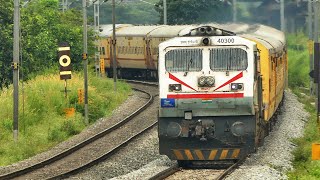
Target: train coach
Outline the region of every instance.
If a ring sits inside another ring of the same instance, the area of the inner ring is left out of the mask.
[[[128,24],[120,24],[116,26],[116,35],[117,39],[116,48],[117,76],[120,78],[141,78],[155,80],[157,79],[158,53],[158,45],[162,42],[174,37],[177,37],[181,30],[188,27],[184,25],[176,26],[159,25],[161,26],[135,26]],[[113,73],[112,46],[112,25],[105,25],[101,26],[100,33],[100,58],[104,60],[105,68],[108,77],[112,77]]]
[[[262,144],[264,137],[268,134],[273,117],[282,100],[287,81],[287,54],[285,38],[283,33],[273,28],[262,25],[235,24],[217,25],[212,24],[203,26],[191,26],[179,32],[179,37],[173,38],[164,42],[159,45],[159,58],[158,62],[160,107],[158,120],[159,148],[160,154],[166,155],[173,160],[177,160],[182,167],[190,163],[232,161],[240,159],[255,151],[258,146]]]

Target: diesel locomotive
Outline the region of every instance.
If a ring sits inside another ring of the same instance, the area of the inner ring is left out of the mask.
[[[159,47],[158,71],[159,75],[159,95],[160,101],[158,122],[159,144],[160,154],[166,155],[173,160],[177,160],[182,167],[192,162],[203,162],[207,161],[216,162],[240,160],[256,150],[270,130],[272,118],[282,101],[288,78],[286,41],[284,34],[276,29],[262,25],[232,24],[220,25],[191,26],[182,30],[179,36],[161,43]]]

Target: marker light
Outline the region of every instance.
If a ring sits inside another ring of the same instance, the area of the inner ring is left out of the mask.
[[[172,92],[181,91],[181,84],[169,84],[169,92]]]
[[[243,90],[244,86],[243,87],[243,83],[231,83],[231,90],[234,91]]]

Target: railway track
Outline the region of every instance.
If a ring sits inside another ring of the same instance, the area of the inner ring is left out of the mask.
[[[129,130],[132,125],[131,121],[134,121],[134,118],[150,106],[153,102],[154,97],[155,93],[145,91],[141,88],[134,87],[133,89],[147,94],[149,98],[145,104],[134,112],[129,115],[111,127],[83,141],[64,151],[41,162],[32,165],[25,168],[21,169],[5,174],[0,175],[0,179],[59,179],[64,178],[83,170],[96,164],[104,160],[109,157],[120,149],[133,139],[154,126],[156,122],[151,122],[144,127],[140,127],[140,131],[129,133],[125,133],[126,130]],[[90,148],[95,149],[101,152],[102,151],[98,149],[104,149],[104,153],[99,153],[91,156],[90,152]],[[103,145],[105,141],[111,141],[111,147],[106,149]],[[80,159],[86,159],[78,163],[73,162],[75,158]],[[121,140],[115,138],[118,136],[120,136]],[[64,168],[61,166],[69,166],[69,168]],[[129,135],[119,135],[124,133]],[[89,151],[89,154],[84,154]],[[139,82],[140,85],[143,82]]]
[[[238,161],[227,168],[217,169],[211,168],[213,169],[184,169],[177,166],[179,165],[173,166],[161,172],[160,172],[149,179],[150,180],[161,180],[165,179],[169,180],[186,179],[212,179],[221,180],[223,179],[232,172],[242,163],[243,163],[243,159]]]

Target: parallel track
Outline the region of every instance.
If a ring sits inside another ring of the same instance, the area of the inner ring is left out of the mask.
[[[134,90],[139,91],[145,93],[149,95],[149,100],[144,105],[134,112],[116,124],[109,128],[89,138],[62,152],[43,161],[38,163],[16,171],[1,175],[0,174],[0,179],[9,179],[16,178],[23,175],[27,174],[44,167],[57,161],[60,160],[73,153],[93,142],[108,134],[117,129],[118,129],[132,119],[143,111],[153,103],[154,97],[148,92],[146,92],[142,90],[133,88]],[[128,139],[120,145],[102,156],[81,167],[80,167],[76,169],[82,170],[95,164],[108,157],[113,153],[117,151],[121,147],[128,143],[131,140],[138,135],[141,134],[155,125],[157,123],[155,123],[150,126],[142,130],[141,132],[134,136]],[[61,174],[56,177],[52,177],[55,178],[66,177],[76,172],[80,172],[78,170],[74,170],[69,172]]]
[[[66,178],[70,176],[78,173],[84,170],[89,168],[94,165],[98,164],[106,159],[110,157],[119,150],[123,147],[127,145],[130,141],[136,138],[145,132],[153,127],[158,123],[156,122],[141,131],[137,134],[133,136],[132,136],[118,146],[107,152],[101,156],[95,159],[88,163],[76,168],[72,170],[61,174],[54,177],[48,179],[59,179]]]

